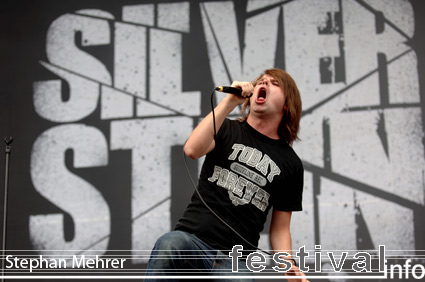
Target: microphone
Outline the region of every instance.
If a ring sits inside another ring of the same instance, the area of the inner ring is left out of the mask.
[[[215,90],[220,92],[233,94],[236,95],[241,96],[242,92],[242,90],[238,88],[234,87],[226,86],[219,86],[215,88]],[[251,95],[250,95],[245,98],[248,98],[252,96],[252,92]]]

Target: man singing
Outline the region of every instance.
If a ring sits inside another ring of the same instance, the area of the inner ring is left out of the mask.
[[[228,94],[206,118],[193,130],[184,147],[185,154],[194,160],[206,155],[198,185],[199,194],[195,191],[189,204],[174,230],[160,237],[157,241],[152,252],[146,275],[183,275],[197,271],[215,276],[220,275],[235,275],[235,280],[240,281],[237,275],[246,275],[250,273],[243,258],[239,259],[239,269],[237,273],[232,272],[232,259],[228,256],[234,245],[242,245],[244,250],[255,251],[268,213],[272,208],[272,217],[269,234],[271,246],[274,252],[286,252],[285,260],[292,263],[292,268],[287,273],[287,279],[291,280],[291,275],[302,275],[292,259],[290,225],[292,211],[302,211],[303,173],[302,162],[291,147],[298,138],[299,123],[301,116],[301,100],[298,88],[290,75],[281,69],[272,68],[266,70],[252,82],[244,82],[234,81],[231,86],[242,90],[241,96]],[[242,117],[237,120],[231,120],[226,117],[238,106],[243,104]],[[307,281],[304,279],[292,279],[296,281]]]

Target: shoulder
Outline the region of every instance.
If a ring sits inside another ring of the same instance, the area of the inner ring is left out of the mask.
[[[297,154],[292,147],[288,145],[289,149],[289,153],[288,155],[290,159],[291,163],[291,165],[294,174],[302,174],[304,170],[303,164],[301,159]]]
[[[227,118],[224,120],[219,132],[220,135],[225,135],[234,133],[238,133],[241,129],[241,122],[237,120],[232,120]]]
[[[304,169],[302,160],[300,158],[291,146],[285,142],[285,143],[282,142],[277,150],[276,148],[274,155],[277,159],[278,164],[284,172],[285,178],[293,178],[298,179],[303,177]]]
[[[215,138],[216,145],[217,144],[226,144],[230,142],[232,142],[236,139],[241,135],[241,126],[239,121],[226,118],[220,128]]]
[[[226,118],[223,123],[223,124],[227,124],[225,125],[235,127],[239,127],[244,123],[238,120]]]

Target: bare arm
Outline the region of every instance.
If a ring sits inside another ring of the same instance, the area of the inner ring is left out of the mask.
[[[197,159],[214,149],[215,145],[214,136],[213,116],[211,112],[202,120],[189,137],[184,147],[184,151],[186,155],[193,159]],[[214,111],[215,113],[215,118],[216,130],[218,131],[225,119],[235,108],[237,106],[241,104],[245,101],[244,97],[248,96],[252,93],[253,87],[250,82],[244,82],[234,81],[232,84],[233,87],[237,87],[242,89],[242,97],[231,94],[228,94],[216,107]]]
[[[292,212],[281,211],[274,209],[273,211],[271,224],[270,229],[270,241],[272,249],[278,252],[286,252],[290,254],[288,258],[292,258],[292,250],[290,228],[290,224]]]
[[[284,252],[289,253],[289,256],[284,259],[292,259],[292,249],[290,228],[290,224],[292,212],[281,211],[274,209],[273,211],[271,224],[270,229],[270,241],[272,249],[276,252]],[[290,279],[291,276],[306,276],[301,272],[300,272],[299,268],[293,264],[292,268],[287,273],[288,277],[287,280],[297,282],[304,282],[309,281],[306,279]]]

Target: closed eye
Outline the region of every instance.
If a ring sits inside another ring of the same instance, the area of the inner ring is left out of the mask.
[[[279,85],[278,81],[274,80],[272,80],[271,83],[276,86],[280,86]]]

